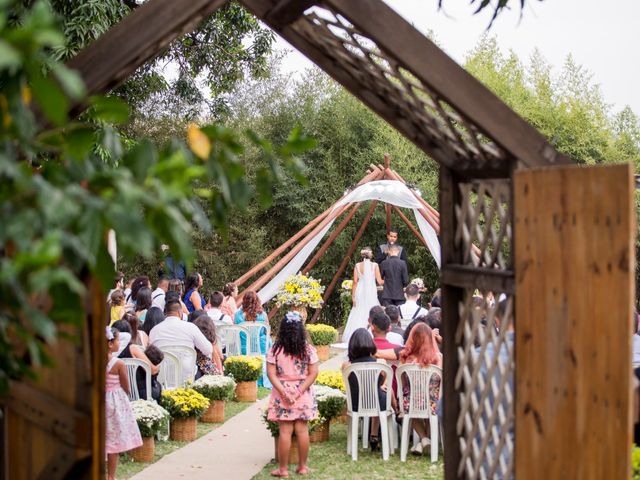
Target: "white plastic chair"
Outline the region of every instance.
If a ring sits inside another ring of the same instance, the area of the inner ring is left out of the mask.
[[[270,335],[270,326],[266,323],[250,322],[246,322],[241,325],[246,333],[247,337],[246,346],[246,355],[251,356],[264,356],[266,352],[261,351],[260,340],[263,329],[265,333],[265,350],[268,346]]]
[[[222,326],[218,326],[216,330],[218,334],[222,339],[222,343],[226,346],[226,355],[229,356],[241,355],[241,340],[240,333],[247,331],[240,325],[226,325]]]
[[[163,351],[164,355],[164,359],[159,365],[158,381],[164,390],[169,390],[182,387],[183,385],[181,360],[178,356],[168,351]]]
[[[407,364],[398,367],[396,373],[399,407],[403,412],[400,454],[401,461],[406,461],[409,443],[411,419],[427,419],[430,425],[431,457],[431,463],[438,461],[439,427],[438,416],[430,410],[430,383],[433,376],[439,377],[441,386],[439,391],[442,392],[442,369],[434,365],[422,367],[416,364]],[[404,401],[403,382],[408,382],[410,391],[408,411],[404,411]]]
[[[183,384],[194,381],[197,370],[196,359],[197,357],[195,348],[184,346],[168,345],[159,347],[163,353],[171,353],[177,356],[180,360],[183,367],[182,370],[182,378]]]
[[[352,455],[352,460],[357,461],[359,420],[367,422],[369,418],[378,417],[380,421],[382,452],[383,460],[388,460],[390,451],[393,451],[393,442],[391,436],[389,423],[393,414],[391,403],[393,371],[387,364],[373,363],[360,363],[352,364],[343,371],[343,377],[347,395],[347,415],[348,419],[347,444],[347,453]],[[378,382],[381,375],[384,375],[384,385],[386,385],[386,409],[382,411],[378,394]],[[352,373],[355,377],[358,385],[358,410],[353,412],[353,393],[350,388],[349,377]],[[363,447],[367,446],[366,432],[369,428],[363,428]]]
[[[145,400],[151,400],[151,369],[149,365],[142,360],[133,358],[124,358],[123,361],[127,368],[129,383],[129,399],[132,401],[141,399],[136,379],[136,375],[138,368],[142,368],[145,372],[146,396]]]

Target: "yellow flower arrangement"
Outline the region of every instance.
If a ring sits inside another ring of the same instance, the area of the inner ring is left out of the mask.
[[[342,372],[338,370],[328,370],[319,372],[315,383],[319,385],[324,385],[329,387],[338,389],[343,392],[345,392],[345,388],[343,380]]]
[[[338,331],[333,327],[328,325],[322,324],[307,324],[306,328],[312,341],[313,345],[320,346],[330,345],[336,341]]]
[[[177,389],[167,390],[163,391],[160,400],[160,405],[168,411],[172,418],[181,418],[200,417],[209,406],[209,400],[198,392],[190,388],[179,388]]]
[[[303,306],[313,308],[318,308],[323,304],[322,296],[324,289],[320,282],[312,277],[299,273],[296,275],[290,276],[278,290],[276,294],[276,305],[279,307],[286,305],[291,306]]]
[[[257,381],[262,374],[262,357],[254,356],[238,355],[240,356],[230,356],[225,360],[224,365],[225,375],[231,376],[236,382],[253,381]]]

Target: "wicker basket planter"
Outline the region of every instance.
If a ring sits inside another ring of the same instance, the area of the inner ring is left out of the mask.
[[[332,422],[336,423],[345,424],[347,423],[347,418],[348,420],[347,413],[347,407],[345,404],[344,410],[343,408],[342,414],[332,419]]]
[[[299,456],[297,438],[294,434],[291,439],[291,445],[289,453],[289,459],[288,464],[299,464]],[[275,452],[275,456],[276,464],[278,461],[278,437],[274,437]]]
[[[154,437],[142,437],[143,445],[128,452],[129,456],[136,462],[149,462],[153,460],[155,452],[155,442]]]
[[[210,402],[210,405],[201,418],[201,421],[205,423],[223,423],[225,420],[225,401],[215,400]]]
[[[197,421],[195,417],[188,418],[172,419],[170,425],[170,439],[176,441],[182,441],[184,442],[196,440],[196,429]]]
[[[246,381],[244,382],[237,382],[235,393],[237,400],[241,402],[253,402],[257,401],[257,385],[256,381]]]
[[[316,428],[313,432],[309,433],[309,439],[310,443],[317,443],[324,442],[329,440],[330,428],[330,422],[326,421]]]
[[[315,347],[316,349],[319,360],[323,362],[329,359],[330,351],[330,347],[327,345],[320,345]]]

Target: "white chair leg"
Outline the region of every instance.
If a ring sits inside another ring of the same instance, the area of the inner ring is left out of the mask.
[[[359,417],[353,416],[351,420],[351,428],[352,432],[351,439],[351,455],[353,461],[357,461],[358,449],[358,433]]]
[[[369,433],[370,423],[370,418],[368,417],[363,417],[362,442],[363,448],[366,449],[368,448]]]
[[[402,462],[405,462],[407,457],[409,442],[409,426],[410,420],[405,416],[402,423],[402,429],[400,443],[400,458]]]
[[[397,435],[398,434],[397,427],[398,427],[395,418],[395,414],[392,414],[389,418],[389,426],[390,448],[390,453],[393,455],[395,452],[395,450],[398,446],[398,442]]]
[[[433,463],[437,462],[438,458],[439,429],[438,419],[435,415],[430,417],[431,443],[430,448],[431,446],[431,462]]]
[[[382,450],[383,460],[387,461],[389,458],[389,447],[390,443],[389,441],[388,418],[389,418],[386,414],[382,414],[379,416],[380,422],[380,438],[382,445]]]
[[[352,417],[348,416],[347,417],[347,454],[350,455],[351,453],[351,439],[353,435],[352,428]],[[356,434],[357,436],[357,431]]]

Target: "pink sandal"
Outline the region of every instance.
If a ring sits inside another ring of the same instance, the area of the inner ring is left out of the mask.
[[[300,475],[308,475],[309,473],[309,468],[305,466],[306,467],[299,467],[296,469],[296,473]]]
[[[289,477],[288,471],[284,471],[284,472],[279,469],[278,469],[271,471],[270,475],[274,477],[287,478]]]

